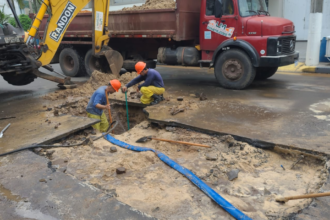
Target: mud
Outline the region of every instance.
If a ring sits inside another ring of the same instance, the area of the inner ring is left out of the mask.
[[[288,196],[318,192],[328,178],[328,170],[322,158],[316,158],[310,155],[304,155],[304,159],[295,165],[294,170],[289,167],[302,156],[300,152],[287,151],[277,147],[273,152],[254,148],[246,143],[235,141],[231,136],[215,137],[179,128],[170,127],[163,129],[145,121],[125,133],[114,136],[119,140],[135,145],[153,148],[162,152],[193,172],[226,199],[253,219],[284,219],[295,214],[309,205],[312,200],[294,200],[283,205],[275,202],[275,198],[279,196]],[[220,214],[225,219],[233,219],[183,176],[167,166],[162,162],[151,152],[138,153],[117,147],[118,151],[111,154],[110,149],[113,145],[105,140],[94,141],[93,146],[86,146],[75,148],[55,148],[50,158],[55,166],[80,180],[86,181],[107,192],[114,194],[118,200],[128,204],[159,219],[219,219]],[[209,145],[211,149],[201,148],[155,141],[142,144],[134,143],[137,139],[148,135],[152,135],[160,138],[191,142]],[[238,178],[233,181],[228,181],[227,172],[233,169],[240,170]],[[115,170],[122,166],[127,170],[125,174],[117,175]],[[219,158],[215,161],[206,160],[206,154],[215,155]],[[281,169],[282,164],[287,170]]]
[[[140,6],[135,6],[128,8],[123,8],[122,11],[142,10],[160,9],[174,9],[176,5],[176,2],[173,0],[147,0],[146,3]]]

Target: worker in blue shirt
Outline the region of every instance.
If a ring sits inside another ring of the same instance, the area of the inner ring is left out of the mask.
[[[136,71],[140,75],[134,79],[125,86],[122,89],[123,92],[127,92],[128,88],[133,86],[143,81],[144,81],[144,83],[138,86],[138,93],[140,90],[141,94],[142,92],[141,103],[148,105],[150,104],[153,105],[158,104],[159,102],[164,100],[163,95],[165,91],[164,84],[163,80],[160,74],[160,73],[153,69],[149,69],[146,67],[146,63],[142,62],[138,62],[135,67]]]
[[[111,94],[117,92],[118,92],[121,87],[121,84],[119,80],[111,80],[107,86],[102,86],[97,89],[93,94],[88,104],[86,109],[88,117],[101,120],[102,121],[92,126],[93,128],[102,132],[106,132],[107,131],[109,127],[109,123],[103,110],[109,109],[110,111],[110,105],[107,105],[106,94],[106,93]]]

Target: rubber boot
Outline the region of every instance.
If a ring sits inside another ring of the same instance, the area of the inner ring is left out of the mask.
[[[162,101],[161,97],[158,95],[154,95],[156,94],[152,95],[152,97],[154,100],[155,101],[151,102],[151,105],[155,105]]]

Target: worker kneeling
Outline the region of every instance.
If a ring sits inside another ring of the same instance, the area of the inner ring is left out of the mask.
[[[128,88],[133,86],[141,82],[141,81],[145,81],[144,82],[143,84],[138,86],[138,92],[142,92],[141,103],[149,105],[149,104],[154,105],[164,100],[163,93],[164,95],[165,90],[163,80],[159,72],[153,69],[149,69],[146,67],[146,63],[142,62],[138,62],[135,67],[136,71],[140,75],[134,79],[130,82],[124,87],[122,89],[123,92],[127,92]]]
[[[121,87],[121,85],[120,81],[116,80],[111,80],[108,86],[102,86],[96,90],[90,99],[90,100],[86,109],[88,117],[101,120],[101,122],[96,124],[92,126],[93,128],[102,132],[106,132],[107,131],[109,127],[109,123],[105,114],[103,110],[109,109],[110,111],[110,103],[108,106],[106,98],[106,93],[111,94],[117,92],[118,92]]]

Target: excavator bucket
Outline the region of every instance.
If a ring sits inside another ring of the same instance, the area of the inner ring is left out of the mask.
[[[123,65],[123,60],[124,62],[122,55],[117,51],[110,49],[108,49],[104,51],[104,54],[109,64],[112,74],[114,74],[118,77],[120,76],[119,74],[121,69]]]

